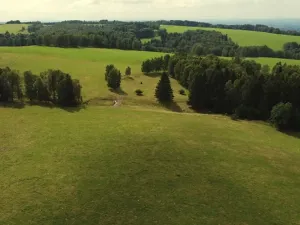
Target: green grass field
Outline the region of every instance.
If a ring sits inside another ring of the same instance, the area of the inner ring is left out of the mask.
[[[247,225],[300,224],[300,163],[300,138],[283,134],[264,124],[241,121],[234,121],[222,116],[187,114],[182,114],[152,110],[148,111],[143,108],[88,107],[79,111],[70,111],[61,109],[27,106],[23,109],[0,108],[0,190],[0,224],[19,225],[65,225],[128,224],[133,225],[148,224],[173,225],[192,224]]]
[[[83,94],[84,100],[99,105],[111,104],[112,101],[106,101],[109,99],[119,98],[123,99],[123,104],[133,105],[158,106],[154,97],[154,91],[159,79],[157,75],[149,76],[143,75],[141,71],[141,64],[143,60],[164,55],[164,53],[147,52],[137,51],[127,51],[111,49],[97,49],[93,48],[83,49],[68,49],[32,46],[30,47],[0,47],[0,67],[8,66],[23,72],[27,70],[31,70],[35,73],[39,73],[48,69],[59,69],[72,75],[80,80],[83,87]],[[122,79],[122,95],[117,95],[109,91],[104,78],[105,66],[112,63],[116,65],[124,75],[127,66],[132,67],[132,77]],[[186,104],[187,96],[183,96],[178,93],[182,88],[175,80],[171,80],[176,102],[184,111],[189,111]],[[252,58],[263,64],[268,64],[272,68],[278,61],[300,65],[300,60],[291,60],[271,58]],[[135,94],[135,89],[140,89],[144,91],[144,96],[140,97]]]
[[[282,134],[265,123],[241,121],[234,121],[224,116],[171,112],[158,105],[154,98],[154,90],[159,78],[157,75],[149,76],[143,75],[141,71],[141,62],[149,58],[163,55],[163,53],[128,51],[108,49],[70,49],[39,47],[0,47],[0,67],[9,66],[22,72],[29,69],[36,73],[49,69],[60,69],[71,74],[80,80],[83,87],[84,100],[90,100],[90,104],[81,109],[73,108],[65,109],[27,105],[23,108],[0,107],[0,224],[15,225],[73,225],[149,224],[169,225],[198,224],[239,225],[300,224],[300,146],[300,134]],[[122,94],[117,95],[109,91],[104,80],[105,65],[114,63],[124,73],[126,66],[132,66],[132,77],[122,80]],[[178,95],[178,91],[182,87],[173,79],[172,84],[175,96],[175,107],[185,111],[189,110],[186,105],[187,96]],[[279,59],[257,58],[257,61],[273,66]],[[124,98],[121,107],[112,107],[112,98]],[[139,97],[133,92],[138,88],[144,91],[145,96]],[[298,62],[294,60],[284,60],[292,64]]]
[[[158,105],[154,97],[154,91],[159,79],[157,75],[149,76],[143,75],[141,71],[141,63],[146,59],[163,55],[165,53],[160,53],[136,51],[127,51],[107,49],[67,49],[31,46],[33,47],[0,47],[0,67],[11,66],[9,67],[22,71],[31,70],[36,73],[50,69],[60,69],[65,72],[70,73],[75,78],[79,78],[83,88],[83,94],[84,100],[90,100],[98,104],[107,104],[100,99],[113,99],[116,95],[109,91],[104,78],[106,64],[114,64],[124,74],[127,66],[132,67],[132,77],[123,80],[121,85],[124,92],[121,97],[124,104],[131,104]],[[174,80],[172,80],[172,85],[175,97],[175,101],[183,107],[186,107],[187,96],[183,96],[178,93],[182,87]],[[140,97],[135,94],[135,89],[140,89],[144,91],[144,96]]]
[[[23,32],[22,33],[28,33],[27,28],[28,28],[28,24],[0,24],[0,33],[5,33],[7,31],[11,33],[21,33],[21,31],[22,27],[25,27],[26,30]]]
[[[141,39],[141,41],[143,44],[149,42],[153,39],[156,39],[161,40],[160,36],[156,36],[153,38],[147,38]]]
[[[176,26],[167,25],[163,25],[160,27],[167,29],[167,31],[171,33],[174,32],[182,33],[188,30],[195,30],[199,29],[211,31],[211,30],[215,30],[228,35],[233,41],[237,43],[241,46],[259,46],[266,45],[275,50],[280,50],[282,49],[284,44],[288,42],[296,42],[300,43],[300,37],[298,36],[294,36],[274,34],[269,33],[249,31],[239,30],[224,29],[212,28],[194,27]]]

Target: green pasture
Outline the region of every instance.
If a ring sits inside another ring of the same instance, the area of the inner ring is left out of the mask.
[[[282,49],[284,44],[288,42],[296,42],[300,43],[300,36],[292,36],[288,35],[274,34],[262,32],[249,31],[241,30],[223,29],[213,28],[193,27],[181,26],[166,25],[162,25],[161,28],[165,28],[168,32],[172,33],[176,32],[180,33],[184,32],[188,30],[195,30],[199,29],[211,31],[211,30],[215,30],[227,35],[235,42],[241,46],[259,46],[266,45],[271,48],[275,50],[280,50]]]
[[[28,29],[28,24],[0,24],[0,33],[5,33],[7,31],[10,33],[15,33],[13,34],[20,33],[28,33],[27,27]],[[25,31],[23,32],[21,32],[22,28],[23,26],[25,29]]]
[[[19,225],[83,225],[116,225],[127,224],[134,225],[147,224],[169,225],[195,224],[242,225],[299,224],[300,218],[300,147],[299,136],[283,134],[264,124],[242,121],[233,121],[226,117],[211,115],[181,114],[157,110],[147,110],[143,108],[111,107],[88,107],[84,109],[62,109],[33,106],[27,106],[21,109],[0,107],[0,213],[0,224]]]
[[[111,49],[97,49],[93,48],[81,49],[69,49],[33,46],[31,47],[0,47],[0,67],[4,67],[8,66],[22,72],[29,70],[35,73],[39,73],[48,69],[59,69],[70,74],[75,78],[79,79],[83,87],[83,97],[85,101],[90,101],[99,104],[106,104],[104,100],[118,98],[122,100],[124,104],[139,104],[152,106],[157,104],[154,95],[155,88],[160,77],[159,74],[144,75],[141,71],[141,65],[144,60],[155,57],[164,55],[164,53],[147,52],[139,51],[127,51]],[[127,66],[132,67],[132,76],[128,77],[123,76],[121,85],[122,91],[118,94],[112,93],[108,88],[104,78],[105,68],[109,64],[114,64],[124,74]],[[186,107],[187,96],[183,96],[179,94],[179,90],[183,88],[176,81],[172,79],[172,89],[173,87],[176,102]],[[136,88],[144,91],[144,96],[136,96],[135,92]],[[110,100],[109,104],[113,103]]]

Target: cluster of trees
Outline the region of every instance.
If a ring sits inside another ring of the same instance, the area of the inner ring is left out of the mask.
[[[167,70],[170,57],[168,54],[163,57],[158,57],[150,59],[147,60],[143,62],[141,68],[142,72],[147,73],[163,71]]]
[[[241,57],[266,57],[294,59],[300,59],[300,45],[297,44],[299,43],[294,42],[290,42],[285,44],[284,43],[283,50],[275,51],[272,49],[266,46],[251,46],[239,47],[236,51],[235,55]]]
[[[216,31],[195,30],[197,31],[189,31],[182,33],[167,33],[161,30],[159,33],[161,40],[157,39],[153,39],[149,42],[144,44],[143,50],[151,51],[172,52],[183,52],[188,53],[193,51],[199,55],[203,55],[212,54],[219,56],[234,56],[235,51],[238,47],[228,36]]]
[[[24,72],[24,79],[21,79],[19,72],[11,69],[7,67],[7,68],[0,69],[0,102],[12,102],[16,100],[21,100],[25,97],[31,101],[40,102],[51,102],[58,105],[63,106],[74,106],[78,105],[82,103],[81,90],[81,86],[79,80],[72,79],[70,75],[63,72],[59,70],[50,70],[43,72],[39,75],[36,75],[29,71]],[[24,91],[22,87],[23,83],[22,82],[24,80]]]
[[[298,43],[286,43],[281,51],[275,51],[266,46],[249,46],[241,47],[234,43],[228,36],[216,31],[207,31],[203,30],[189,31],[182,33],[169,33],[164,29],[159,29],[160,22],[132,22],[110,21],[103,20],[99,22],[79,21],[66,21],[46,26],[40,22],[32,22],[28,28],[29,34],[11,34],[7,32],[4,34],[0,34],[0,46],[23,46],[36,45],[62,47],[84,47],[111,48],[129,50],[138,50],[168,52],[187,53],[191,53],[200,56],[212,54],[217,56],[232,57],[236,56],[243,57],[270,57],[296,59],[300,59],[300,49]],[[209,24],[190,21],[170,21],[169,24],[188,25],[195,25],[196,22],[202,26],[210,26]],[[158,34],[160,38],[153,39],[149,42],[142,44],[140,39],[147,38],[152,38]]]
[[[231,115],[236,118],[256,120],[270,120],[279,129],[291,129],[300,130],[300,66],[293,66],[280,63],[277,63],[272,70],[267,66],[263,66],[254,61],[244,60],[238,57],[229,60],[221,59],[211,55],[203,58],[191,56],[175,55],[169,59],[168,74],[179,81],[181,85],[189,90],[189,103],[192,108],[199,111],[208,111],[216,113],[227,114]]]
[[[19,20],[11,20],[7,22],[5,23],[7,24],[21,24],[21,21]]]
[[[29,33],[33,33],[39,30],[45,26],[40,22],[35,22],[31,23],[28,27],[28,31]]]
[[[192,27],[198,26],[202,27],[221,28],[228,29],[245,30],[261,32],[290,35],[296,36],[300,36],[300,32],[293,30],[281,30],[277,28],[271,27],[265,25],[259,24],[253,25],[249,24],[237,25],[214,24],[209,23],[192,21],[184,20],[185,21],[179,20],[173,20],[169,21],[159,21],[160,24],[168,25],[187,26],[194,26]]]
[[[108,48],[112,48],[128,50],[141,50],[142,43],[136,38],[130,34],[124,33],[117,33],[119,32],[97,34],[83,35],[62,34],[60,35],[37,35],[36,33],[28,34],[11,34],[7,32],[4,34],[0,34],[0,46],[23,46],[38,45],[43,46],[66,47],[87,47]]]

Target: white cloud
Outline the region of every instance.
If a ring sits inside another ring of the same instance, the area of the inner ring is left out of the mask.
[[[300,1],[296,0],[30,0],[26,1],[20,0],[0,0],[1,5],[0,12],[0,21],[6,21],[11,19],[32,20],[53,20],[76,19],[94,20],[105,19],[135,20],[158,19],[183,19],[198,20],[210,18],[220,19],[227,18],[299,18],[298,9],[300,6]]]

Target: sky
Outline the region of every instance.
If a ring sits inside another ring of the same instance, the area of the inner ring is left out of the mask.
[[[155,20],[164,19],[168,20],[173,19],[201,20],[210,19],[232,19],[236,18],[243,19],[288,18],[300,18],[299,10],[300,4],[300,0],[26,0],[0,0],[0,21],[5,21],[19,19],[23,21],[41,20],[42,21],[53,21],[74,19],[83,20],[98,20],[102,19],[117,20]]]

